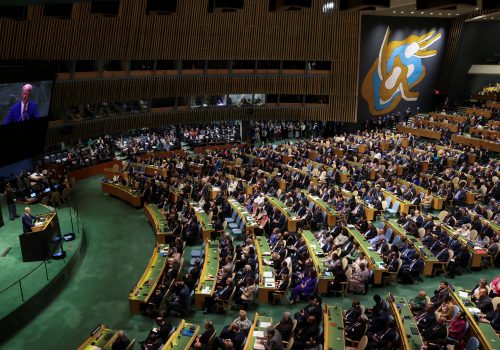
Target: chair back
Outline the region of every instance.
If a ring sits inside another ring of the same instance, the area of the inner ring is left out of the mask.
[[[492,299],[493,309],[496,309],[498,303],[499,305],[500,301],[500,297],[496,297]]]
[[[443,221],[448,214],[448,212],[444,210],[440,212],[438,217],[440,221]]]
[[[395,235],[394,240],[393,238],[392,244],[395,245],[399,244],[401,241],[401,236],[397,235]]]
[[[386,208],[390,208],[391,202],[391,197],[387,197],[385,201],[386,205]]]
[[[471,241],[475,241],[478,235],[478,234],[477,230],[471,230],[469,236]]]
[[[391,210],[392,211],[396,213],[397,213],[400,205],[400,202],[398,201],[396,201],[393,206]]]
[[[360,307],[361,315],[364,315],[366,310],[366,307],[365,306],[360,304]]]
[[[475,350],[479,349],[480,344],[479,340],[475,337],[471,337],[467,342],[465,348],[465,350]]]
[[[357,350],[365,350],[368,343],[368,338],[365,334],[360,340],[356,349]]]

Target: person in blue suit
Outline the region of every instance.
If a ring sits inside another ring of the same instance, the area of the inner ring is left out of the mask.
[[[26,83],[22,89],[21,101],[18,102],[13,105],[10,110],[5,121],[5,124],[16,123],[18,122],[32,120],[40,118],[40,116],[37,105],[34,101],[30,100],[30,96],[32,89],[32,85]]]
[[[34,227],[35,226],[33,222],[36,218],[35,216],[31,215],[31,209],[28,207],[26,207],[24,211],[24,215],[22,216],[23,232],[24,233],[28,233],[32,231],[32,227]]]

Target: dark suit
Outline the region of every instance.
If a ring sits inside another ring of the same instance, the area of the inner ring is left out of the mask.
[[[32,231],[32,227],[34,227],[34,223],[33,222],[36,218],[35,216],[28,214],[24,213],[22,217],[23,231],[23,233],[27,233]]]
[[[5,124],[14,123],[20,122],[21,121],[26,121],[22,120],[21,101],[19,101],[12,106],[5,120]],[[39,112],[37,106],[35,102],[30,99],[28,102],[25,116],[26,120],[33,120],[40,118]]]
[[[487,314],[492,311],[493,311],[493,305],[491,300],[489,296],[485,296],[481,297],[475,302],[478,309],[479,308],[483,314]]]

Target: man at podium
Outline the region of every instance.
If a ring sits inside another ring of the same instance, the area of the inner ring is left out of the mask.
[[[23,232],[23,233],[27,233],[32,231],[32,227],[34,227],[35,226],[33,222],[36,218],[35,216],[31,215],[31,209],[28,207],[27,206],[24,210],[24,215],[22,216]]]

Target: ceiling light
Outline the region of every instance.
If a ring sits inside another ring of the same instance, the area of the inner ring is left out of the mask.
[[[401,11],[401,14],[404,14],[404,11]]]
[[[435,14],[431,12],[430,15],[431,15]]]
[[[420,14],[424,14],[423,10],[421,13],[420,11]]]
[[[451,13],[448,13],[448,16],[451,16]]]
[[[324,5],[323,6],[323,12],[325,13],[331,11],[333,11],[335,6],[334,2],[329,2]]]
[[[442,14],[443,13],[439,13],[440,17]]]
[[[411,11],[411,14],[414,14],[414,11]]]
[[[396,13],[395,9],[393,12],[394,13]]]
[[[475,8],[476,11],[480,9],[479,8]]]

